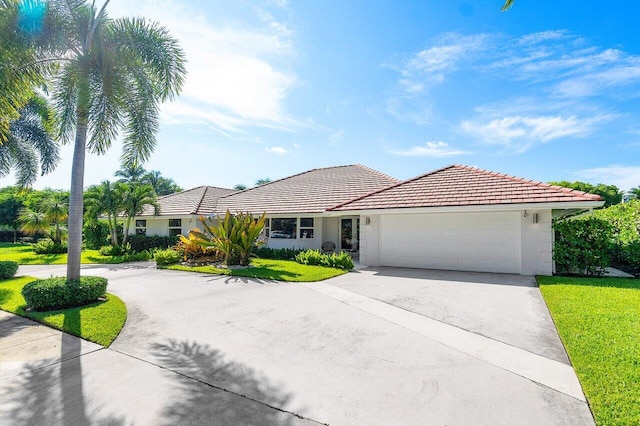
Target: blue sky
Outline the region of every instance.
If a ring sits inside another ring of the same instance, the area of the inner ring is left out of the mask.
[[[565,180],[612,183],[624,189],[640,185],[640,5],[633,1],[587,3],[517,0],[510,12],[500,13],[501,1],[242,1],[111,0],[110,16],[142,15],[163,23],[181,42],[187,54],[189,75],[181,98],[162,106],[158,148],[145,168],[159,170],[185,188],[206,184],[227,187],[241,182],[250,186],[259,178],[277,179],[315,167],[360,163],[403,180],[455,162],[542,181]],[[105,156],[88,156],[85,183],[89,185],[110,178],[119,167],[119,144]],[[38,180],[35,187],[69,187],[71,148],[65,147],[63,162],[57,171]],[[11,184],[13,179],[2,179],[0,186]]]

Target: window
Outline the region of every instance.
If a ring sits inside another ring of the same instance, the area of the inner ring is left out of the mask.
[[[176,236],[182,233],[182,226],[181,219],[169,219],[169,235],[172,236]]]
[[[136,235],[146,235],[146,229],[147,223],[146,225],[146,220],[136,220],[135,223],[135,231]]]
[[[275,239],[296,239],[297,223],[297,218],[271,218],[269,237]]]
[[[299,234],[301,239],[310,239],[314,238],[314,218],[300,218],[300,229]]]
[[[270,234],[270,220],[271,219],[267,218],[265,220],[264,229],[263,227],[264,236],[267,238],[269,238]]]

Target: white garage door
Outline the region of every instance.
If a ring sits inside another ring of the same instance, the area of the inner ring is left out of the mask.
[[[499,213],[464,213],[400,215],[384,215],[380,217],[379,239],[380,261],[381,266],[393,266],[470,271],[516,273],[520,273],[520,218],[518,212],[503,212]]]

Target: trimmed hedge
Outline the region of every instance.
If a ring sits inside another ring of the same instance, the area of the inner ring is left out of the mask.
[[[256,257],[264,259],[283,260],[294,260],[296,256],[300,253],[305,251],[305,249],[294,249],[287,248],[275,249],[267,247],[259,247],[255,249],[254,248],[253,253]]]
[[[557,274],[584,274],[594,276],[602,276],[610,263],[610,243],[612,234],[611,227],[607,221],[590,216],[585,218],[560,220],[554,222],[553,227],[555,231],[554,256]]]
[[[0,261],[0,280],[3,280],[11,278],[15,275],[17,271],[19,266],[17,262],[11,261]]]
[[[109,227],[107,223],[102,221],[98,221],[96,222],[90,222],[85,224],[83,228],[83,232],[85,244],[88,249],[92,249],[96,250],[103,246],[103,245],[108,244],[110,236],[109,231]]]
[[[334,253],[329,254],[325,254],[317,250],[308,250],[298,253],[295,257],[295,261],[300,264],[324,266],[349,270],[353,269],[354,265],[353,261],[348,253],[344,251],[338,254]]]
[[[178,242],[178,236],[150,236],[133,234],[135,235],[129,235],[127,242],[133,251],[138,252],[155,249],[164,249],[175,246]]]
[[[44,279],[34,281],[25,285],[22,290],[22,294],[26,302],[28,307],[36,311],[45,311],[63,309],[73,307],[86,305],[96,301],[105,295],[108,282],[106,278],[94,276],[82,276],[79,281],[75,281],[67,282],[66,277],[55,277]]]

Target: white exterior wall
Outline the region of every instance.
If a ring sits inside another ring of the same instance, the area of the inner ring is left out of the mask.
[[[380,215],[362,215],[360,218],[360,236],[359,259],[360,263],[370,266],[379,266],[379,233]],[[369,224],[367,224],[367,219],[368,217]]]
[[[336,246],[336,251],[340,244],[339,223],[339,217],[326,217],[322,218],[323,228],[322,239],[321,243],[328,241],[333,242]]]
[[[521,257],[522,261],[521,274],[526,275],[552,275],[553,271],[553,255],[552,251],[553,245],[552,214],[551,210],[543,210],[537,211],[531,210],[527,210],[527,217],[524,217],[524,211],[521,215]],[[534,214],[538,214],[538,223],[533,223]]]
[[[186,236],[192,228],[202,228],[198,216],[192,215],[194,216],[172,216],[150,217],[139,217],[138,220],[146,220],[146,235],[169,236],[169,219],[182,219],[181,234]],[[136,230],[135,225],[135,218],[131,223],[129,231],[129,234],[135,234]]]

